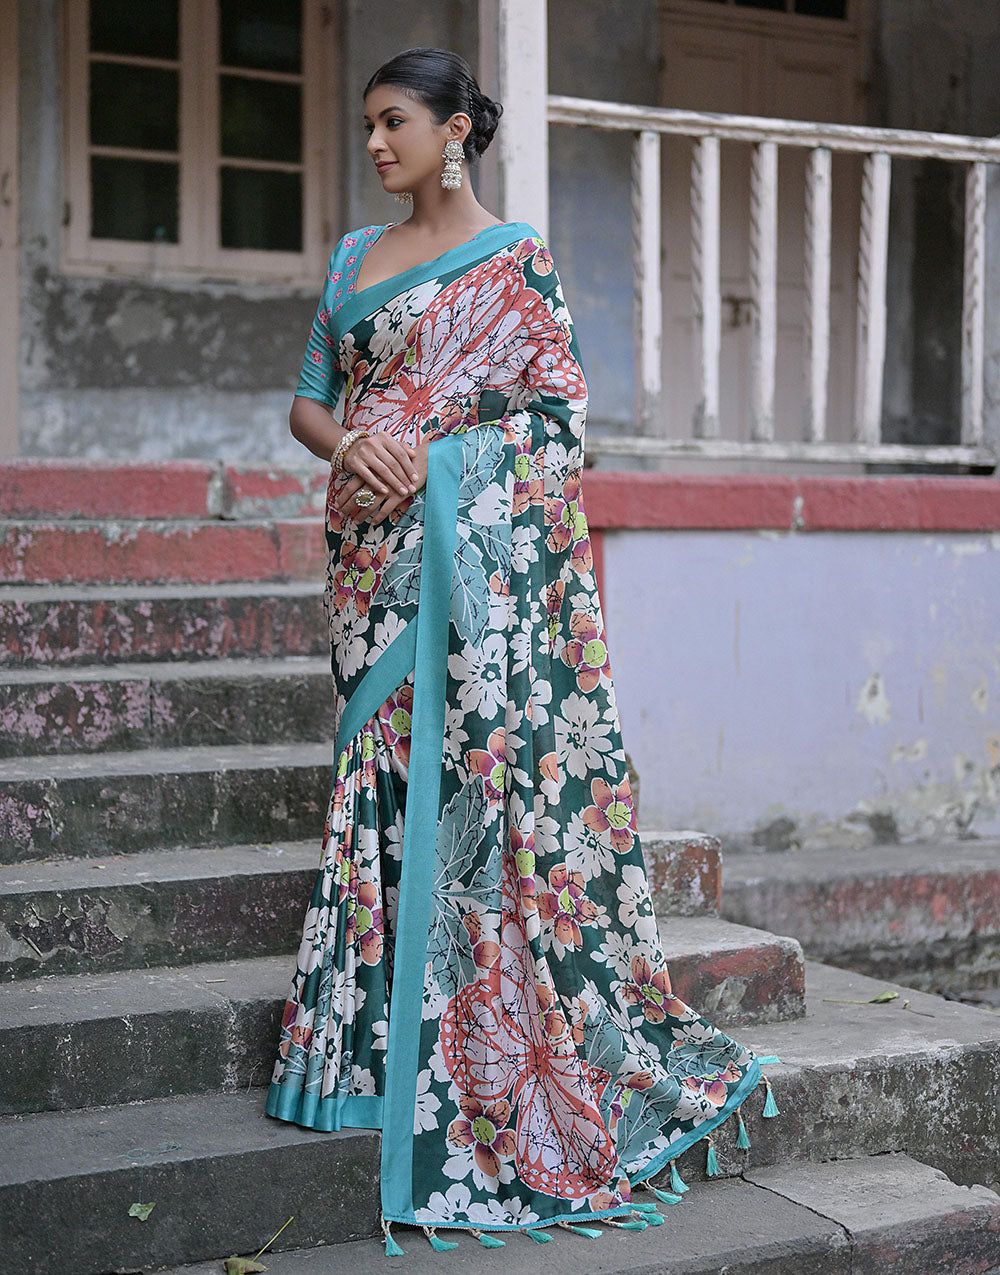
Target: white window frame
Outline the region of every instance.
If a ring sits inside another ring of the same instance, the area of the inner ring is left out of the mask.
[[[98,54],[100,60],[180,69],[180,147],[176,155],[122,149],[123,157],[175,159],[180,163],[178,244],[97,239],[90,235],[90,153],[116,153],[113,149],[89,146],[89,0],[67,0],[64,4],[65,60],[65,207],[62,267],[71,274],[218,279],[222,281],[312,284],[328,258],[335,209],[331,206],[337,160],[336,137],[335,29],[331,5],[320,0],[303,0],[302,68],[299,76],[232,68],[234,72],[262,79],[302,82],[303,247],[301,253],[224,248],[219,245],[219,167],[224,161],[219,154],[219,89],[218,10],[215,0],[179,0],[180,35],[177,62]],[[235,160],[237,167],[254,167],[253,161]]]

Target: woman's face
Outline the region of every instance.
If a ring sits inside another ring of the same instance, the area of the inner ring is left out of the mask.
[[[365,100],[364,126],[368,135],[367,149],[382,180],[383,188],[388,192],[412,191],[431,176],[439,178],[443,166],[442,153],[449,137],[463,138],[471,124],[466,116],[458,114],[442,125],[435,124],[432,114],[424,104],[391,85],[380,85],[371,90]]]

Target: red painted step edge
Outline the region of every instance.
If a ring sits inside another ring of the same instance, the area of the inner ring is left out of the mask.
[[[326,567],[326,548],[322,518],[308,520],[256,524],[215,521],[187,523],[133,523],[124,531],[114,524],[63,523],[59,524],[23,523],[0,535],[0,581],[8,583],[174,583],[202,584],[233,581],[322,580]]]
[[[211,488],[219,472],[219,462],[194,460],[130,463],[115,461],[16,460],[0,463],[0,518],[201,518],[215,516]]]
[[[597,530],[638,529],[912,531],[963,531],[986,532],[1000,530],[1000,480],[974,476],[854,476],[683,475],[590,471],[584,477],[584,498],[589,526]]]

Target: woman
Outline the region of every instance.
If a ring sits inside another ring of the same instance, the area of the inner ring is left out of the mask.
[[[671,995],[636,830],[581,492],[587,387],[552,257],[530,225],[498,222],[474,199],[467,168],[493,137],[501,109],[482,95],[465,61],[443,50],[414,48],[379,68],[364,92],[368,151],[388,192],[413,199],[410,220],[347,234],[333,253],[291,415],[291,430],[314,454],[333,459],[326,524],[329,564],[326,594],[338,719],[335,774],[320,868],[308,913],[267,1102],[268,1113],[317,1129],[382,1128],[381,1192],[387,1252],[398,1253],[390,1222],[421,1224],[435,1247],[449,1247],[434,1227],[469,1227],[492,1247],[498,1232],[522,1229],[541,1242],[545,1225],[606,1221],[637,1227],[661,1221],[653,1203],[632,1203],[635,1188],[670,1164],[673,1203],[685,1189],[672,1161],[706,1135],[709,1172],[715,1168],[711,1133],[761,1081],[759,1060]],[[331,418],[343,388],[343,426]]]

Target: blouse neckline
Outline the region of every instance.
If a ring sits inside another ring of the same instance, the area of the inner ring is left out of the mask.
[[[518,222],[500,222],[484,227],[468,239],[448,249],[434,257],[360,289],[355,289],[352,294],[355,298],[363,295],[380,286],[424,269],[439,262],[450,254],[465,249],[486,233],[523,224]],[[393,222],[379,226],[376,233],[369,238],[360,257],[354,277],[357,281],[363,263],[371,249],[386,230],[400,224]]]
[[[468,240],[447,250],[435,257],[356,291],[352,282],[347,289],[348,295],[334,310],[338,338],[362,317],[355,312],[355,303],[364,303],[364,314],[370,313],[384,303],[409,288],[441,272],[443,262],[454,256],[467,255],[472,248],[481,249],[481,241],[494,250],[516,241],[516,237],[533,237],[538,233],[526,222],[506,222],[484,227]],[[349,277],[356,281],[362,263],[373,245],[385,230],[396,222],[376,227],[376,233],[366,235],[366,241]],[[355,317],[350,321],[345,318],[353,313]]]

